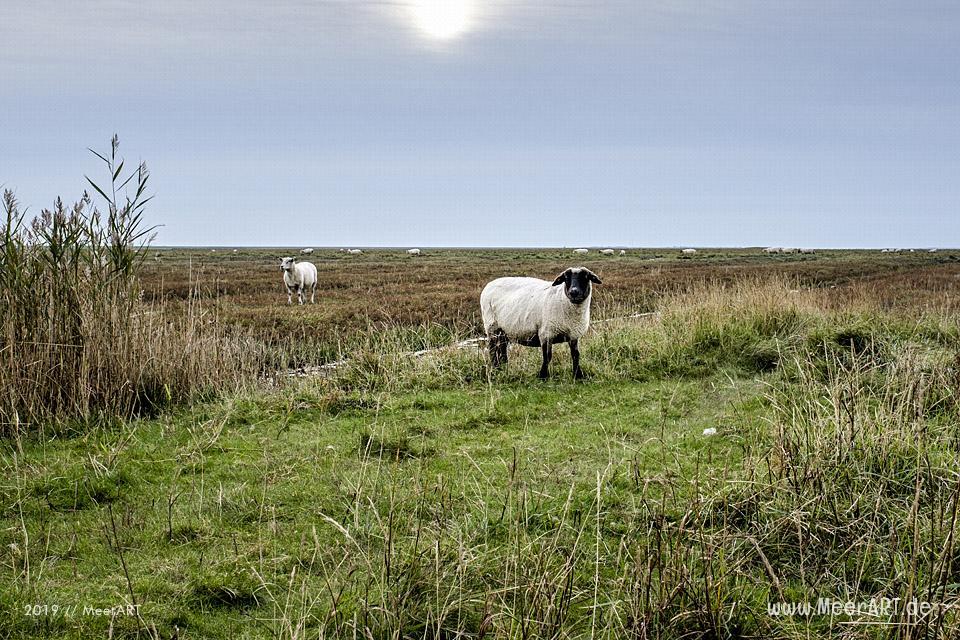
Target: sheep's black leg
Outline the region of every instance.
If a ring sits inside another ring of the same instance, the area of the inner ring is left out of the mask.
[[[488,335],[488,346],[492,365],[496,368],[500,368],[507,363],[507,339],[505,334],[501,330]]]
[[[493,367],[498,368],[501,366],[500,358],[499,339],[498,333],[488,334],[488,349],[491,363]]]
[[[542,365],[539,374],[539,378],[544,380],[549,378],[549,366],[552,356],[552,344],[548,339],[541,344],[542,352]]]
[[[571,357],[573,365],[573,375],[575,379],[581,379],[585,377],[580,367],[580,353],[578,344],[578,340],[570,340],[569,344],[570,348]]]

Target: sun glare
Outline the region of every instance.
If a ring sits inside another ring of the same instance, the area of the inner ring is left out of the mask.
[[[410,7],[416,27],[425,35],[431,38],[439,40],[449,40],[462,34],[470,28],[475,14],[475,0],[413,0]]]

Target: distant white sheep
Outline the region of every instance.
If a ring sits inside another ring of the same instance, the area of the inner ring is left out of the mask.
[[[613,249],[607,248],[609,249],[604,249],[600,250],[600,253],[604,255],[614,255],[615,251]]]
[[[684,248],[686,249],[682,249],[681,253],[687,255],[692,255],[697,253],[697,250],[692,248]]]
[[[623,256],[626,255],[626,251],[622,249],[619,251],[619,255]]]
[[[348,248],[347,253],[353,255],[358,255],[363,253],[364,252],[360,249],[349,249]]]
[[[305,248],[301,249],[300,254],[304,255],[308,255],[313,253],[315,249],[311,248]]]
[[[585,248],[578,248],[573,250],[573,253],[578,254],[585,254],[589,253],[589,249]]]
[[[766,247],[768,248],[763,249],[764,253],[771,254],[778,254],[784,251],[783,250],[783,249],[779,247]]]
[[[412,248],[407,250],[407,254],[408,254],[412,256],[416,256],[421,255],[421,250],[418,248]]]
[[[548,379],[553,344],[569,342],[575,378],[583,378],[580,362],[579,341],[589,328],[592,283],[601,284],[600,278],[584,267],[573,267],[564,271],[553,282],[529,277],[507,277],[494,279],[484,287],[480,297],[481,312],[493,366],[499,368],[508,362],[507,346],[510,340],[527,347],[541,347],[542,361],[539,378]]]
[[[310,302],[315,303],[315,292],[317,284],[317,269],[311,262],[296,262],[294,257],[283,257],[280,267],[283,272],[283,278],[288,294],[288,304],[292,304],[292,293],[296,290],[300,306],[304,304],[304,291],[310,289]]]
[[[799,250],[801,254],[815,254],[817,250],[810,248],[804,248]]]

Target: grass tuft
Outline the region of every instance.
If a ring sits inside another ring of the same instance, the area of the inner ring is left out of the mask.
[[[89,182],[102,199],[103,211],[87,193],[70,208],[60,200],[30,221],[9,189],[3,196],[4,219],[0,220],[0,432],[6,436],[88,428],[118,418],[156,415],[159,411],[210,392],[235,388],[256,376],[263,352],[253,341],[217,322],[213,311],[194,299],[181,311],[145,302],[138,278],[152,229],[142,223],[149,175],[143,163],[127,177],[121,174],[123,162],[117,155],[119,142],[113,137],[110,153],[97,155],[105,162],[109,181],[105,187]]]

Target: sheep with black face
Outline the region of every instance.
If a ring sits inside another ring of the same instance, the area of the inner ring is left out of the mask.
[[[529,277],[506,277],[493,280],[484,287],[480,297],[481,313],[488,341],[492,365],[499,368],[507,363],[507,348],[510,341],[529,347],[540,347],[542,351],[542,363],[539,376],[542,380],[548,378],[553,344],[569,342],[573,366],[573,376],[578,379],[584,377],[580,365],[579,341],[589,328],[592,284],[601,284],[600,278],[590,270],[583,267],[566,268],[553,282]]]

